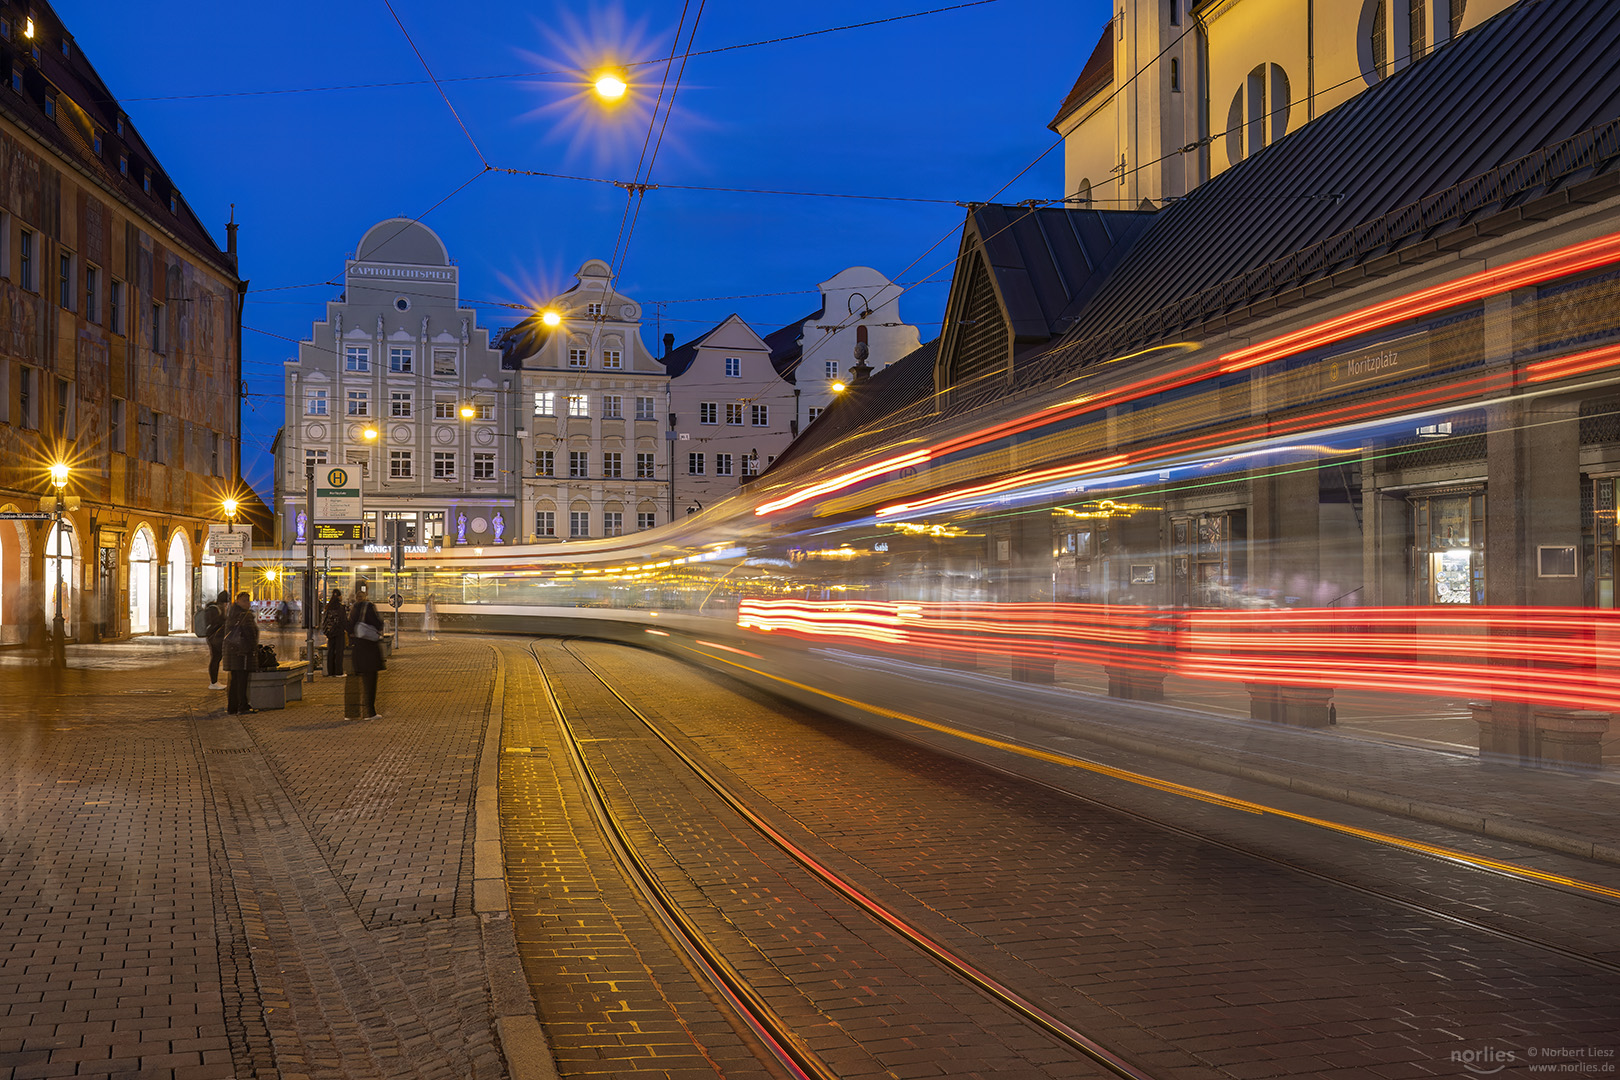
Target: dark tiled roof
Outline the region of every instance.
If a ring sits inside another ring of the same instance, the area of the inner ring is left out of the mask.
[[[1611,166],[1620,111],[1620,6],[1609,0],[1526,0],[1214,178],[1164,209],[1077,319],[1054,361],[1068,368],[1187,330],[1224,313],[1385,255],[1423,244],[1498,210]],[[1542,149],[1572,138],[1572,145],[1545,156]]]
[[[1104,27],[1092,54],[1048,127],[1057,132],[1063,120],[1103,89],[1111,85],[1113,81],[1113,23],[1111,19]]]
[[[972,231],[979,240],[1016,339],[1023,342],[1047,340],[1062,333],[1153,220],[1156,212],[1041,209],[990,204],[973,212]]]
[[[670,378],[680,377],[688,370],[695,359],[697,350],[704,340],[735,316],[730,315],[684,344],[672,349],[666,356],[658,358],[665,367]]]
[[[811,320],[821,318],[825,312],[824,306],[798,320],[765,335],[762,339],[770,350],[770,357],[774,370],[791,384],[796,382],[795,372],[803,354],[802,341],[803,325]]]
[[[177,189],[59,18],[44,0],[36,0],[29,10],[35,22],[35,36],[31,41],[23,37],[21,16],[14,8],[5,13],[12,23],[12,38],[0,41],[0,71],[8,75],[15,65],[24,75],[22,92],[11,90],[9,81],[0,86],[0,112],[34,133],[57,153],[97,178],[125,204],[187,245],[193,252],[231,280],[237,280],[237,270]],[[48,96],[56,98],[55,118],[45,115],[45,101]],[[129,157],[129,175],[119,173],[120,154]],[[96,155],[92,143],[97,132],[102,136],[102,152]],[[150,192],[146,191],[141,177],[150,168],[152,179]],[[118,118],[125,117],[122,137],[117,132]],[[170,211],[170,194],[176,198],[176,210]],[[36,45],[40,55],[36,64],[31,51]]]

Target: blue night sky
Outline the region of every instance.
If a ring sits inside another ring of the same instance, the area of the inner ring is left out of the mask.
[[[173,0],[155,16],[151,5],[59,0],[58,14],[218,241],[235,203],[242,273],[252,282],[244,319],[244,478],[269,496],[269,445],[282,419],[281,366],[337,293],[345,257],[377,219],[424,214],[462,269],[461,294],[492,328],[516,322],[524,313],[506,304],[536,303],[565,288],[587,257],[611,257],[627,197],[612,185],[479,172],[489,165],[627,180],[636,172],[663,65],[631,66],[632,99],[608,113],[589,102],[582,73],[609,61],[632,65],[669,56],[684,6],[677,0],[617,4],[488,1],[462,5],[396,0],[392,4],[472,136],[463,133],[383,0],[272,4]],[[691,57],[650,176],[653,182],[984,201],[1056,141],[1046,126],[1090,52],[1109,8],[1105,0],[998,0],[871,27]],[[736,310],[762,334],[816,310],[815,285],[848,265],[864,264],[916,285],[900,307],[927,340],[936,335],[964,211],[954,205],[662,190],[648,193],[622,263],[619,288],[647,305],[642,337],[656,354],[665,330],[684,342]],[[940,8],[951,0],[829,0],[815,5],[704,0],[694,52]],[[1062,152],[1055,149],[996,198],[1003,202],[1061,196]]]

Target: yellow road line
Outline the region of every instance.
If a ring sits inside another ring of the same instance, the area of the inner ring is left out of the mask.
[[[1381,844],[1545,883],[1554,884],[1620,901],[1620,890],[1499,860],[1319,818],[1168,781],[1042,749],[1020,745],[867,703],[776,675],[688,646],[681,646],[710,659],[858,709],[1005,752],[1066,767],[1080,769],[1167,793],[1250,813],[1276,816]]]

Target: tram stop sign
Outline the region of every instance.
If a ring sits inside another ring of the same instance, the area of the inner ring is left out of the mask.
[[[358,522],[362,520],[362,498],[359,467],[350,465],[317,469],[316,476],[314,520],[324,523],[347,522]]]

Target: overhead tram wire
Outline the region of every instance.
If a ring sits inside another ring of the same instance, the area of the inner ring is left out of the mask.
[[[878,19],[830,27],[757,41],[740,43],[692,52],[691,56],[704,56],[783,43],[852,30],[867,28],[996,3],[1001,0],[968,0],[966,2]],[[177,101],[319,93],[429,85],[430,80],[394,80],[373,82],[258,90],[228,91],[121,98],[123,102]],[[481,82],[537,78],[554,75],[577,76],[579,72],[571,68],[543,71],[513,72],[486,75],[450,76],[431,81],[437,83]],[[651,66],[669,62],[665,60],[633,61],[625,67]]]
[[[490,167],[490,163],[437,78],[392,5],[391,0],[382,0],[434,86],[469,142],[486,170]]]

